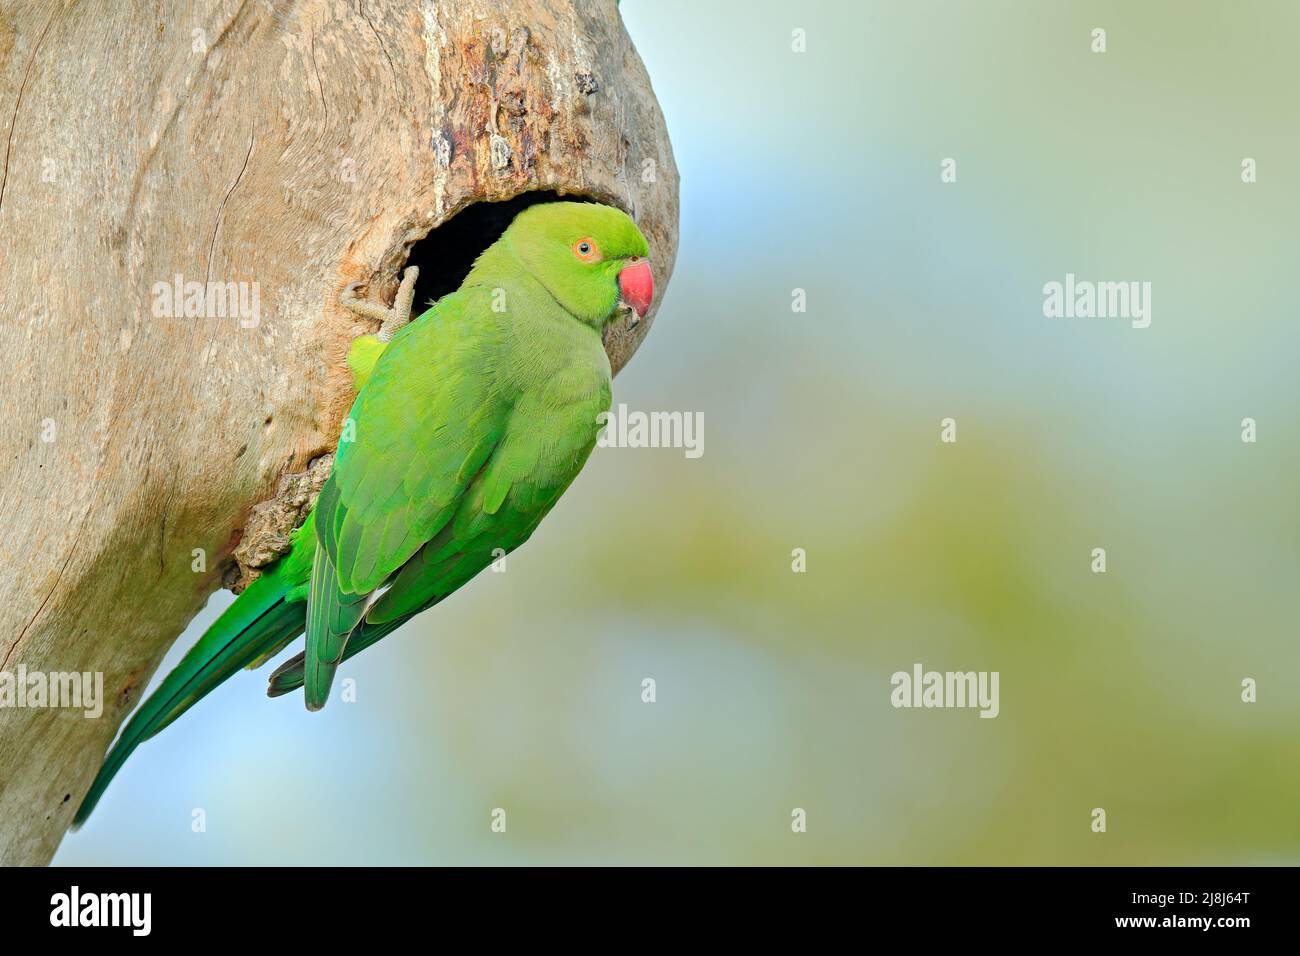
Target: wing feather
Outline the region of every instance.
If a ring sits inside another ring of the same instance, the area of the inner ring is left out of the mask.
[[[428,314],[395,336],[358,396],[350,417],[355,423],[354,441],[341,444],[330,480],[334,494],[320,498],[329,508],[317,521],[326,529],[321,542],[337,573],[339,589],[348,594],[367,594],[378,588],[450,520],[470,478],[480,469],[502,436],[509,409],[486,370],[496,367],[497,325],[474,319],[474,295],[464,290],[445,298]]]
[[[350,440],[341,441],[330,477],[317,500],[316,524],[320,546],[313,566],[307,613],[307,638],[303,671],[306,704],[313,710],[323,705],[351,635],[364,616],[371,594],[379,588],[451,520],[468,484],[498,444],[510,410],[483,369],[496,366],[490,359],[498,340],[495,324],[473,320],[473,298],[461,291],[442,300],[433,310],[401,331],[383,352],[353,405]]]

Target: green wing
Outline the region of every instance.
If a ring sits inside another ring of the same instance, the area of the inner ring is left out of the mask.
[[[484,465],[504,433],[511,403],[497,390],[494,371],[499,357],[500,330],[489,320],[474,321],[475,306],[487,311],[484,293],[458,292],[441,300],[435,308],[399,332],[385,350],[357,398],[345,427],[330,479],[323,488],[316,507],[316,526],[319,543],[307,612],[306,703],[313,710],[323,705],[350,635],[362,617],[368,596],[382,585],[451,520],[470,481]]]
[[[386,580],[390,587],[368,607],[363,617],[345,618],[342,624],[351,630],[340,645],[324,633],[318,650],[313,649],[310,626],[307,652],[283,664],[272,676],[267,693],[276,696],[303,686],[310,705],[321,684],[321,660],[330,675],[337,664],[381,639],[414,615],[428,609],[466,583],[503,552],[508,553],[523,544],[580,471],[594,445],[598,432],[596,414],[609,408],[608,366],[602,377],[577,368],[558,374],[541,389],[517,396],[489,434],[495,436],[492,449],[463,486],[452,516],[442,521],[436,532]],[[331,600],[344,602],[347,596],[332,595]]]
[[[362,595],[376,589],[450,519],[470,479],[483,466],[504,432],[510,401],[496,390],[494,371],[499,359],[499,331],[491,321],[474,321],[468,313],[474,303],[463,291],[444,299],[438,306],[394,337],[358,396],[349,419],[332,472],[318,504],[317,532],[335,571],[342,592]]]
[[[379,625],[411,616],[456,590],[502,552],[507,553],[524,543],[579,472],[590,453],[598,433],[596,414],[609,408],[609,384],[589,390],[574,382],[591,378],[572,371],[560,373],[542,389],[520,395],[513,404],[504,432],[487,462],[467,488],[452,519],[402,567],[389,588],[365,613],[366,625]]]

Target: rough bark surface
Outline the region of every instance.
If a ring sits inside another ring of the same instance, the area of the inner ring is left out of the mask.
[[[666,285],[677,248],[677,176],[662,116],[613,0],[447,0],[443,2],[214,2],[131,4],[104,1],[0,5],[0,403],[0,510],[8,524],[0,542],[0,672],[103,672],[106,704],[100,720],[66,708],[0,707],[0,863],[48,862],[107,746],[172,641],[230,572],[245,528],[256,541],[241,552],[248,568],[275,552],[277,530],[300,512],[319,482],[294,476],[331,451],[351,398],[343,357],[353,336],[371,329],[337,307],[336,296],[349,282],[364,281],[372,300],[390,301],[410,245],[469,205],[539,189],[575,193],[619,205],[637,218],[650,242],[659,290]],[[244,283],[258,290],[257,318],[159,316],[157,285],[179,276],[186,282]],[[608,347],[616,370],[627,361],[651,323],[612,335]]]

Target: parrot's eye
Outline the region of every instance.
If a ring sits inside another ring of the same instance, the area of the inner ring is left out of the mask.
[[[581,260],[588,262],[597,261],[600,257],[600,253],[594,241],[590,237],[581,239],[574,243],[572,248],[575,255]]]

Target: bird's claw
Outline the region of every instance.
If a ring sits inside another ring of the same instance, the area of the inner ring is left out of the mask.
[[[339,302],[350,311],[363,317],[378,321],[382,324],[376,335],[382,341],[389,341],[395,333],[409,322],[419,270],[415,265],[405,268],[392,308],[386,308],[360,298],[356,290],[365,283],[359,281],[351,283],[340,293]]]
[[[627,312],[627,327],[629,331],[637,328],[641,321],[641,317],[633,306],[620,297],[618,301],[618,310]]]

